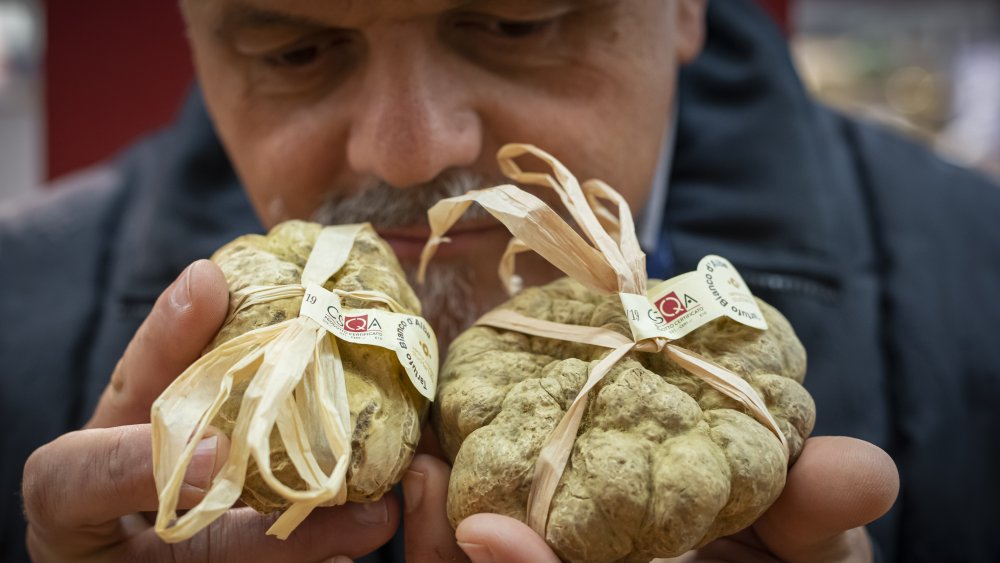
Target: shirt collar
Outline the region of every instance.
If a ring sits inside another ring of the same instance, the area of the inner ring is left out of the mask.
[[[673,159],[677,128],[677,104],[675,99],[668,128],[661,145],[660,154],[649,195],[640,215],[637,219],[637,233],[641,249],[648,254],[655,250],[660,241],[666,202],[669,189],[669,181]]]

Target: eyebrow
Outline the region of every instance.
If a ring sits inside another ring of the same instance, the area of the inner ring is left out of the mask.
[[[292,27],[318,29],[333,27],[329,23],[305,16],[274,10],[260,8],[244,2],[233,2],[226,6],[215,30],[217,35],[221,37],[227,37],[240,29],[262,29],[280,27]],[[442,0],[441,10],[449,10],[468,5],[482,2],[482,0]],[[356,1],[365,2],[369,0],[348,0],[348,4]]]
[[[243,3],[233,3],[226,7],[215,30],[217,36],[227,38],[239,30],[246,29],[255,29],[281,27],[312,28],[317,29],[329,27],[326,23],[307,17],[288,13],[262,9]]]

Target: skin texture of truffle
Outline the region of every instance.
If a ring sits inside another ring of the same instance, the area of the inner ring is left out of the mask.
[[[427,401],[412,387],[394,352],[382,348],[337,341],[345,372],[352,431],[351,442],[352,454],[347,476],[349,502],[367,502],[378,499],[398,481],[409,464],[419,438],[421,422],[427,409]],[[300,284],[303,269],[322,227],[312,223],[290,221],[276,226],[267,236],[249,235],[238,238],[217,251],[212,258],[225,274],[231,294],[248,286]],[[393,298],[411,314],[420,314],[420,305],[390,247],[373,233],[363,230],[355,241],[346,264],[323,286],[329,290],[377,290]],[[297,317],[302,298],[296,297],[250,306],[222,328],[208,350],[246,332]],[[266,485],[251,457],[241,500],[263,514],[285,509],[290,504]],[[281,443],[278,431],[275,427],[270,437],[272,471],[284,484],[303,491],[306,485],[298,476]],[[211,424],[231,436],[248,379],[235,384],[232,394]],[[387,309],[383,304],[344,299],[345,307]],[[319,458],[320,464],[328,471],[334,460]]]
[[[779,440],[735,402],[660,354],[631,352],[592,390],[569,461],[550,506],[545,538],[561,558],[573,561],[643,561],[676,555],[743,528],[756,520],[781,493],[788,466]],[[449,487],[448,514],[452,525],[479,511],[499,513],[525,521],[528,495],[539,450],[585,382],[589,368],[609,350],[476,325],[453,341],[439,379],[438,400],[432,409],[436,431],[454,464]],[[797,457],[814,424],[815,404],[802,386],[806,366],[805,351],[786,320],[773,308],[758,300],[770,329],[761,331],[721,317],[675,342],[742,376],[761,396],[789,443],[792,462]],[[544,287],[525,290],[501,307],[527,316],[567,324],[603,327],[631,337],[620,299],[613,295],[598,295],[570,279],[561,279]]]

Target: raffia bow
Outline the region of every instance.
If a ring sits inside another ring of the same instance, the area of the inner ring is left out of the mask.
[[[623,302],[636,297],[646,299],[645,257],[639,246],[629,206],[622,196],[601,180],[590,180],[582,184],[555,158],[533,145],[509,144],[499,150],[497,158],[502,172],[516,182],[548,188],[554,191],[586,239],[540,199],[513,185],[496,186],[440,201],[428,211],[432,234],[422,253],[418,279],[422,282],[428,264],[439,245],[448,241],[444,235],[460,218],[472,203],[478,203],[506,226],[513,236],[502,257],[498,269],[501,281],[511,294],[520,289],[520,279],[515,273],[515,256],[532,249],[571,278],[597,292],[623,295]],[[742,378],[701,356],[674,344],[664,337],[630,339],[609,329],[562,324],[531,318],[509,310],[495,310],[481,317],[476,324],[537,336],[610,348],[610,352],[590,369],[587,380],[559,423],[543,445],[536,464],[528,499],[527,523],[544,539],[550,505],[571,453],[590,392],[619,360],[632,351],[663,354],[714,388],[743,405],[752,416],[774,433],[788,457],[788,442],[757,392]],[[547,163],[553,173],[525,173],[514,160],[528,153]],[[618,213],[612,213],[601,201],[610,202]]]

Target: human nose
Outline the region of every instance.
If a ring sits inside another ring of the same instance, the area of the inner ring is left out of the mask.
[[[349,163],[355,172],[374,176],[396,187],[407,187],[431,181],[446,169],[471,165],[479,158],[482,140],[481,122],[470,100],[469,90],[459,76],[461,65],[411,24],[394,23],[372,32],[357,109],[352,118],[347,150]]]

